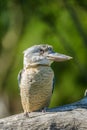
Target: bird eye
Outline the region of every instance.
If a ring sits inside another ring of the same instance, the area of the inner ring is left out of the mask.
[[[44,50],[40,48],[40,52],[42,52]]]
[[[43,54],[44,52],[44,50],[40,48],[40,53]]]

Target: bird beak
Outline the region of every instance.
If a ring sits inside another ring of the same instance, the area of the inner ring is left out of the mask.
[[[62,54],[58,53],[49,53],[51,54],[47,54],[49,55],[47,56],[49,60],[56,61],[56,62],[60,62],[72,59],[72,57]]]

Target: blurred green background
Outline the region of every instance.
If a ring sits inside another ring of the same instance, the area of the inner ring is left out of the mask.
[[[66,62],[54,63],[53,62],[52,67],[55,73],[55,87],[52,99],[49,107],[54,107],[74,102],[80,99],[84,96],[85,89],[87,88],[87,1],[85,0],[36,0],[38,1],[30,0],[0,0],[0,118],[17,113],[23,112],[20,99],[20,94],[17,81],[17,77],[18,73],[23,66],[23,50],[33,45],[38,44],[49,44],[53,46],[55,51],[68,55],[72,56],[74,59]]]

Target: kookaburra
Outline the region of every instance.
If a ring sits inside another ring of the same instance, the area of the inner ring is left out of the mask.
[[[54,73],[51,67],[51,65],[54,61],[59,62],[63,61],[70,60],[72,57],[62,54],[54,52],[53,47],[49,45],[45,44],[40,44],[42,45],[35,45],[29,48],[24,51],[24,56],[23,69],[19,72],[18,77],[18,79],[20,91],[21,100],[24,112],[25,113],[27,113],[39,110],[44,108],[48,106],[50,102],[52,94],[53,89],[53,85]]]

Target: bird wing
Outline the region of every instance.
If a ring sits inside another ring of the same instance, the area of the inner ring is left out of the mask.
[[[55,85],[55,76],[53,79],[52,91],[52,93],[53,93]]]
[[[22,70],[24,69],[20,70],[17,77],[18,83],[19,87],[20,86],[22,75],[22,74],[24,70]]]

